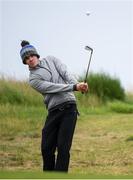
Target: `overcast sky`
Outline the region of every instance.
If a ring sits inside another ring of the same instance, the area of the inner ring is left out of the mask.
[[[1,74],[18,79],[28,79],[29,72],[27,66],[23,65],[19,53],[21,48],[20,46],[21,40],[25,39],[35,46],[41,57],[45,57],[48,55],[52,55],[62,60],[67,66],[69,71],[77,76],[82,74],[86,70],[89,57],[89,53],[83,48],[87,45],[91,46],[94,50],[90,70],[94,72],[98,72],[103,71],[113,76],[119,77],[125,89],[129,89],[133,88],[133,55],[132,51],[133,47],[133,1],[129,0],[121,1],[114,0],[112,1],[88,0],[84,1],[70,0],[57,1],[55,0],[51,1],[39,0],[22,0],[24,1],[0,0],[0,22],[1,32],[0,36],[1,40],[0,49],[1,56],[0,61],[0,70]],[[90,16],[85,15],[88,10],[90,12]]]

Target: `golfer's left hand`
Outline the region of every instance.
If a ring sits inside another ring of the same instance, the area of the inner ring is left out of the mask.
[[[87,83],[83,83],[83,85],[82,83],[80,87],[82,92],[88,92],[88,84]]]
[[[88,84],[83,82],[81,82],[78,84],[78,88],[77,86],[78,91],[80,91],[84,93],[88,91]]]

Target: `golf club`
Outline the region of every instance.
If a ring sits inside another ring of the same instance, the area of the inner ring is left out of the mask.
[[[90,51],[91,51],[91,52],[88,65],[85,77],[84,82],[85,84],[87,81],[87,80],[89,69],[92,56],[93,50],[91,47],[87,46],[85,46],[85,50]],[[81,93],[84,94],[84,92]]]
[[[87,46],[85,46],[85,50],[90,51],[91,51],[91,52],[88,65],[85,78],[84,81],[86,84],[87,80],[88,74],[90,66],[92,56],[93,50],[91,47]]]

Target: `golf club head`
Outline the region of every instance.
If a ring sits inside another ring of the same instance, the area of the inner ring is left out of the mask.
[[[87,46],[85,46],[85,50],[89,50],[93,52],[93,49],[91,47]]]

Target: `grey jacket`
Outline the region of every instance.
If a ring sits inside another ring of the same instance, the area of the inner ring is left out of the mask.
[[[60,60],[52,56],[47,56],[47,57],[41,60],[39,60],[39,64],[34,68],[29,68],[30,72],[29,79],[29,84],[36,90],[41,93],[44,97],[44,102],[49,110],[60,104],[71,101],[76,101],[73,91],[74,91],[74,85],[78,83],[76,79],[71,75],[67,72],[66,66],[60,62]]]

